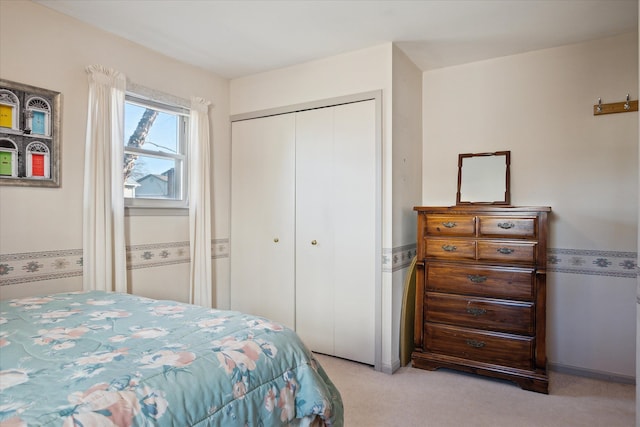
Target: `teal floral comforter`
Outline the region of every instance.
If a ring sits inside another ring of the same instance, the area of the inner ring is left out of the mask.
[[[236,312],[211,309],[170,301],[161,301],[125,294],[90,291],[0,301],[0,426],[173,426],[263,426],[284,425],[343,426],[343,409],[340,395],[322,368],[293,331],[269,320]]]

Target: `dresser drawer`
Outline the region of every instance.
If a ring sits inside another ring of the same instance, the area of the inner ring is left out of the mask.
[[[523,238],[535,238],[537,234],[537,223],[535,217],[493,217],[481,216],[477,218],[479,223],[478,232],[478,237],[500,237]]]
[[[521,302],[436,293],[427,292],[425,299],[426,314],[425,321],[496,331],[529,335],[533,334],[534,326],[534,304],[530,302]]]
[[[433,215],[426,218],[426,234],[432,236],[454,236],[467,237],[475,235],[475,225],[476,223],[475,216],[447,216]]]
[[[444,239],[430,238],[425,240],[425,256],[429,258],[447,259],[454,260],[474,260],[476,256],[476,240],[450,239]]]
[[[471,329],[427,323],[425,327],[425,333],[426,349],[430,352],[473,360],[490,364],[528,370],[533,369],[533,358],[534,338],[515,335],[488,332]]]
[[[482,296],[494,298],[525,300],[533,301],[534,293],[533,289],[534,279],[534,270],[526,268],[511,268],[467,266],[445,263],[432,262],[426,264],[425,281],[425,291],[437,291],[447,293]]]
[[[477,243],[477,252],[478,260],[487,261],[494,261],[504,263],[518,263],[535,264],[536,242],[515,242],[485,241],[479,240]]]

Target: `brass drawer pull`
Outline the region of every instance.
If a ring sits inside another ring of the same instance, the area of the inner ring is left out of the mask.
[[[467,345],[476,348],[482,348],[486,346],[485,342],[473,340],[474,339],[467,339],[466,342]]]
[[[513,253],[514,251],[515,250],[510,248],[504,247],[497,249],[497,252],[507,255]]]
[[[470,281],[474,283],[482,283],[486,281],[487,280],[487,276],[477,275],[469,275],[467,276]]]
[[[476,317],[486,314],[486,309],[470,307],[467,307],[465,311],[473,316]]]
[[[498,223],[497,226],[502,229],[510,229],[516,226],[515,225],[515,224],[511,222],[506,222],[504,223]]]
[[[453,245],[442,245],[442,249],[447,252],[453,252],[457,250],[457,247]]]
[[[455,222],[450,221],[448,222],[443,222],[442,225],[447,228],[453,228],[457,226],[457,223]]]

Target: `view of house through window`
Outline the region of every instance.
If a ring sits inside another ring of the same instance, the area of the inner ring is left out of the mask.
[[[125,105],[124,132],[124,192],[126,205],[144,207],[186,207],[186,167],[188,110],[181,107],[162,104],[152,101],[127,95]]]

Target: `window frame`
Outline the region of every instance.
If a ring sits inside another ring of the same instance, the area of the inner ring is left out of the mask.
[[[124,155],[128,153],[167,160],[175,160],[176,168],[177,184],[180,189],[180,197],[175,199],[168,199],[148,197],[124,197],[124,205],[130,216],[138,209],[143,211],[150,209],[156,214],[174,212],[178,209],[188,209],[189,204],[188,195],[188,179],[189,157],[189,123],[190,113],[189,109],[181,105],[167,102],[159,101],[140,94],[140,93],[127,91],[125,95],[125,110],[127,103],[173,115],[178,116],[178,127],[177,154],[163,151],[132,147],[127,148],[127,140],[129,136],[123,135],[123,168],[124,166]]]

